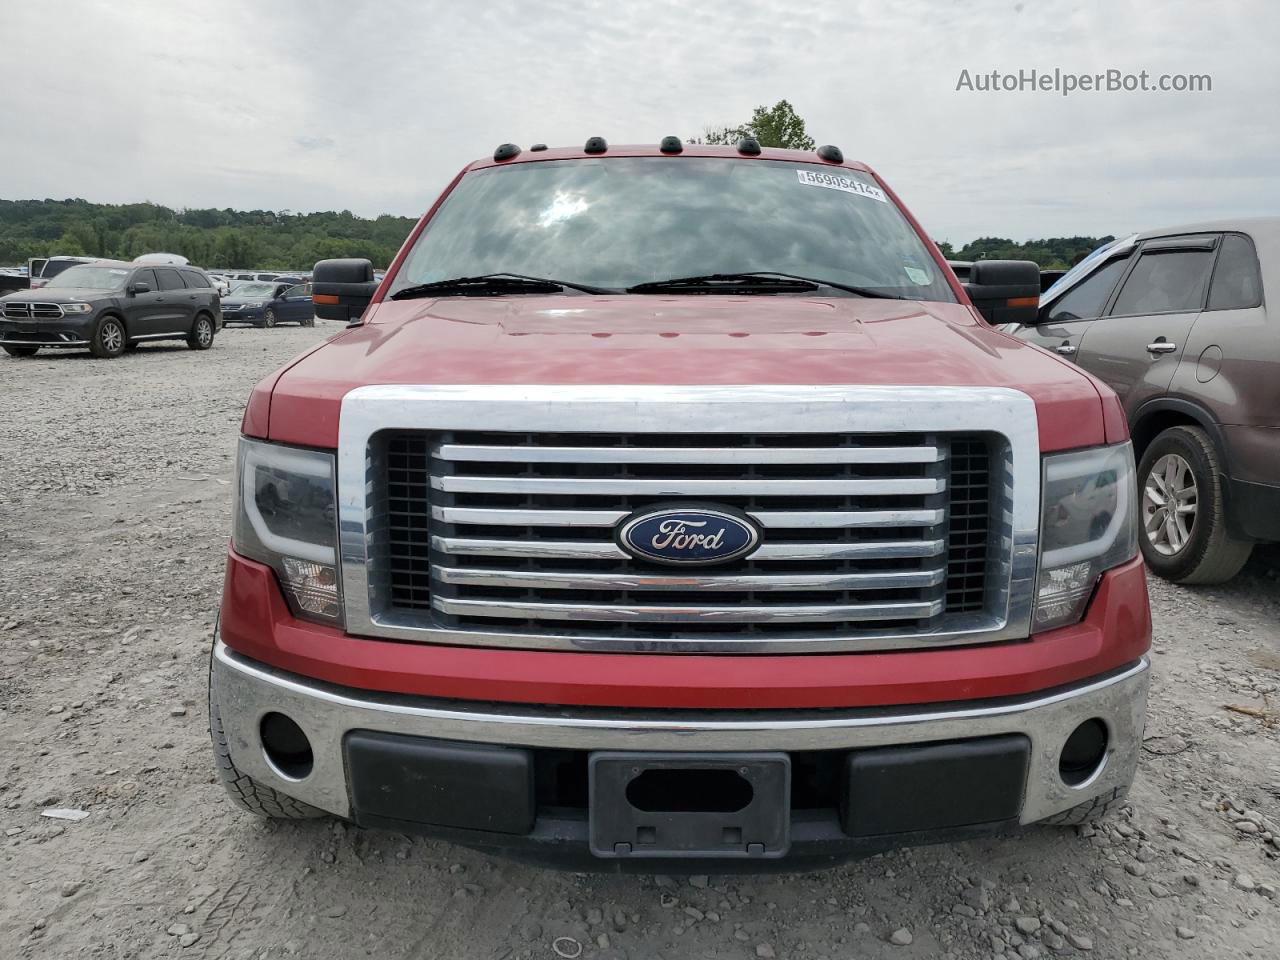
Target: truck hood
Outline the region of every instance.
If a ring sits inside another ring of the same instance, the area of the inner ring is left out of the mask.
[[[1089,376],[1067,362],[989,327],[965,305],[876,299],[743,296],[560,296],[387,301],[370,308],[363,325],[344,331],[264,381],[258,392],[270,391],[269,410],[261,409],[268,397],[255,395],[245,425],[281,442],[335,448],[342,396],[358,386],[377,384],[756,384],[1001,386],[1021,390],[1037,401],[1042,449],[1062,449],[1106,442],[1102,395]]]

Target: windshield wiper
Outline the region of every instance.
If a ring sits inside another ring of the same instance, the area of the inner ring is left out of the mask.
[[[465,295],[480,296],[496,293],[523,293],[528,294],[557,293],[569,288],[592,294],[602,294],[614,292],[606,289],[577,283],[535,277],[511,273],[495,273],[477,276],[452,278],[420,284],[404,288],[391,295],[390,299],[410,299],[434,296]]]
[[[812,291],[824,286],[871,298],[900,299],[904,298],[873,289],[850,285],[828,280],[770,271],[758,271],[683,277],[644,283],[627,288],[627,293],[638,294],[665,293],[784,293]]]

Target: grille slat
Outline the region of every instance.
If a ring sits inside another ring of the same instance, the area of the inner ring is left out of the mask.
[[[740,640],[812,637],[816,624],[838,636],[907,636],[944,631],[950,615],[984,610],[993,519],[1000,514],[992,499],[991,438],[985,435],[903,434],[562,434],[397,430],[373,435],[372,444],[371,591],[383,598],[381,609],[447,630],[536,635],[545,630],[591,638]],[[636,510],[671,501],[688,504],[709,501],[745,512],[763,529],[763,544],[750,556],[715,567],[684,570],[634,559],[615,542],[616,527]]]

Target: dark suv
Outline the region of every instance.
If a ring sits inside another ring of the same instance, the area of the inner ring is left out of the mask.
[[[11,356],[30,357],[43,347],[58,348],[88,347],[94,357],[113,358],[145,341],[183,339],[194,350],[208,349],[221,325],[220,301],[210,279],[200,269],[183,265],[145,265],[109,260],[100,260],[68,268],[38,290],[23,290],[0,298],[0,346]]]
[[[1280,292],[1280,218],[1258,218],[1153,230],[1118,240],[1094,252],[1044,294],[1036,323],[1012,328],[1015,335],[1073,360],[1111,386],[1124,402],[1139,462],[1137,479],[1144,533],[1140,541],[1148,566],[1163,578],[1185,583],[1213,583],[1229,579],[1244,565],[1256,541],[1280,541],[1280,312],[1271,320],[1264,291]]]

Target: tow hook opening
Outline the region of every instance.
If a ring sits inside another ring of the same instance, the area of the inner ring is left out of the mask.
[[[1078,725],[1064,743],[1059,762],[1060,777],[1065,784],[1072,787],[1079,787],[1092,780],[1100,771],[1106,759],[1109,737],[1106,724],[1100,718],[1091,718]]]
[[[260,724],[259,732],[265,757],[273,770],[283,778],[294,781],[305,779],[312,772],[314,760],[311,744],[298,724],[286,715],[276,712],[265,714]]]
[[[734,813],[742,810],[750,804],[754,795],[754,787],[735,770],[712,768],[647,769],[628,783],[625,794],[629,803],[638,810],[654,813]]]

